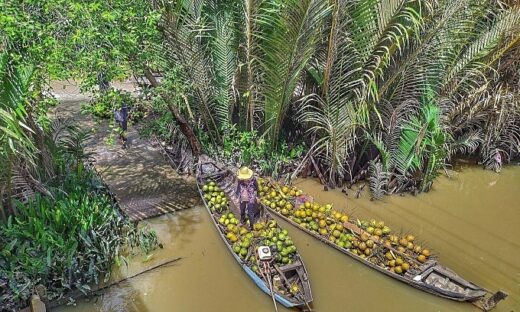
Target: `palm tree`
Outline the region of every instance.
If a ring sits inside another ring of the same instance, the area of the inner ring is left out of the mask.
[[[500,108],[495,119],[481,118],[489,115],[490,101],[482,101],[484,97],[505,100],[504,88],[490,88],[496,62],[518,45],[519,10],[519,6],[496,5],[487,1],[334,1],[335,8],[329,29],[326,56],[317,55],[317,63],[323,65],[320,100],[314,106],[333,106],[336,110],[344,106],[353,106],[348,117],[342,117],[342,122],[329,114],[330,108],[305,113],[306,119],[312,123],[310,131],[323,124],[336,124],[334,129],[352,129],[333,136],[331,131],[321,131],[314,146],[315,153],[322,156],[324,169],[338,172],[337,176],[352,176],[367,165],[367,159],[355,166],[349,164],[361,160],[360,154],[367,150],[364,140],[360,140],[359,128],[370,134],[366,137],[379,152],[379,161],[383,161],[380,171],[390,175],[388,182],[400,180],[404,186],[419,179],[421,185],[412,184],[420,190],[428,190],[433,178],[448,156],[461,151],[475,152],[479,148],[483,157],[494,161],[501,158],[492,155],[495,151],[508,156],[518,152],[518,102],[493,106]],[[499,148],[493,147],[495,142],[509,142]],[[349,146],[349,151],[333,148],[342,145]],[[427,151],[433,154],[426,159],[422,154]],[[439,131],[446,131],[448,135],[442,138]],[[343,165],[339,165],[337,159],[343,159]],[[481,129],[494,129],[491,133]],[[473,113],[487,111],[481,115]],[[426,130],[426,136],[420,132]]]
[[[9,61],[8,54],[4,52],[0,57],[0,162],[3,168],[0,171],[0,198],[2,207],[1,211],[4,218],[6,214],[3,208],[4,203],[6,206],[10,215],[15,212],[12,204],[12,200],[14,188],[13,181],[13,176],[19,168],[35,169],[36,165],[37,150],[32,139],[33,130],[27,126],[27,113],[25,109],[25,101],[30,87],[32,71],[30,68],[21,68],[13,66]]]
[[[520,6],[517,2],[474,0],[288,0],[186,0],[171,2],[155,0],[156,5],[164,10],[161,26],[164,36],[164,70],[175,67],[182,69],[181,82],[189,88],[176,105],[181,113],[190,116],[189,123],[196,133],[208,134],[212,144],[219,145],[229,128],[258,131],[273,149],[293,130],[284,126],[288,120],[309,131],[311,154],[333,187],[345,181],[354,182],[366,172],[372,172],[372,181],[388,193],[410,189],[421,191],[429,189],[440,168],[454,155],[478,153],[486,167],[498,169],[501,163],[520,153],[518,86],[502,78],[500,73],[505,71],[501,64],[506,60],[517,66],[519,61],[513,57],[520,44]]]
[[[191,98],[202,119],[203,126],[211,132],[215,142],[220,142],[221,132],[229,126],[233,111],[238,111],[238,120],[245,120],[245,129],[261,128],[264,136],[268,137],[273,146],[276,146],[281,127],[304,69],[312,56],[320,36],[320,29],[330,10],[326,0],[314,0],[282,2],[273,0],[267,1],[218,1],[178,1],[174,7],[165,3],[156,3],[167,8],[163,18],[162,27],[165,38],[166,65],[179,64],[185,69],[185,79],[191,83],[193,87]]]

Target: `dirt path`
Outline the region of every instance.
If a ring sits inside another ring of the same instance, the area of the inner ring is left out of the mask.
[[[164,158],[159,147],[140,137],[135,127],[129,125],[128,137],[129,149],[122,149],[118,141],[112,144],[106,143],[110,133],[109,121],[96,122],[91,116],[81,114],[81,105],[87,101],[90,97],[80,94],[77,86],[67,83],[54,83],[53,88],[56,96],[62,103],[53,110],[53,117],[62,119],[71,118],[83,128],[91,130],[93,136],[88,141],[85,147],[87,152],[92,153],[95,167],[117,199],[122,209],[132,220],[137,221],[183,209],[190,208],[199,203],[199,199],[194,181],[180,177]],[[131,82],[124,82],[115,87],[131,91],[136,90]]]

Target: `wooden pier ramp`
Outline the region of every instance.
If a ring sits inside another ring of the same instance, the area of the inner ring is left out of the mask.
[[[184,178],[175,171],[164,157],[160,146],[155,146],[149,140],[141,138],[137,130],[133,125],[129,125],[128,137],[129,149],[123,149],[110,125],[110,120],[96,121],[88,114],[81,114],[81,106],[88,101],[88,97],[79,93],[79,89],[74,85],[61,84],[53,87],[56,97],[62,102],[51,113],[51,119],[72,120],[74,124],[91,132],[91,138],[86,142],[85,151],[91,153],[94,167],[117,200],[122,210],[133,221],[138,221],[189,208],[201,204],[194,179]],[[122,89],[132,90],[132,85],[121,85]],[[110,143],[110,137],[114,142]]]

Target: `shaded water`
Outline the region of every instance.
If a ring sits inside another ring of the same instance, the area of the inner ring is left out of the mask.
[[[431,192],[416,197],[391,196],[379,202],[370,202],[368,190],[363,191],[361,199],[352,199],[354,190],[347,197],[338,190],[325,192],[317,182],[312,180],[300,180],[296,185],[322,202],[333,202],[336,209],[342,208],[358,217],[381,219],[395,231],[409,231],[440,256],[440,261],[466,278],[491,290],[501,289],[509,293],[509,297],[494,310],[499,312],[520,311],[520,204],[520,167],[511,167],[498,174],[471,167],[465,167],[450,179],[442,177],[437,180]],[[90,302],[79,302],[77,307],[67,307],[56,310],[61,312],[106,311],[227,311],[274,311],[271,299],[257,288],[237,265],[210,222],[209,216],[201,206],[193,209],[153,219],[148,222],[157,232],[165,248],[156,252],[153,259],[145,264],[140,257],[132,261],[129,269],[121,269],[119,274],[126,275],[171,258],[184,258],[173,265],[140,276],[113,288]],[[280,222],[290,233],[307,266],[315,300],[313,306],[317,312],[343,311],[479,311],[470,304],[454,302],[427,294],[385,276],[330,248],[291,226]],[[280,307],[280,311],[288,311]]]

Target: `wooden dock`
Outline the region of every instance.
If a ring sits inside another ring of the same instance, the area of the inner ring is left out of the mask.
[[[116,137],[114,143],[109,143],[107,139],[114,135],[109,125],[109,121],[96,122],[90,115],[81,114],[81,105],[89,100],[86,97],[77,93],[79,89],[73,85],[62,85],[54,87],[61,104],[56,107],[51,115],[51,119],[73,120],[75,124],[92,132],[92,137],[86,142],[85,151],[92,154],[94,167],[117,200],[121,208],[131,220],[138,221],[192,207],[201,203],[194,179],[188,179],[180,176],[170,165],[161,152],[161,147],[153,145],[150,141],[140,137],[136,128],[129,124],[128,138],[129,148],[123,150]],[[121,86],[128,90],[131,86]]]
[[[130,133],[129,139],[130,145],[129,149],[123,150],[118,147],[116,151],[107,151],[105,147],[94,156],[94,166],[118,202],[121,208],[133,221],[137,221],[188,208],[201,204],[194,180],[180,177],[163,157],[159,148],[155,148],[150,142],[138,138],[136,133]]]

